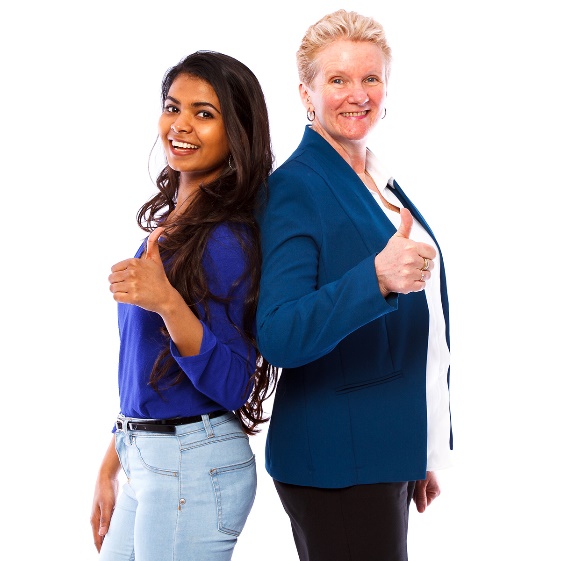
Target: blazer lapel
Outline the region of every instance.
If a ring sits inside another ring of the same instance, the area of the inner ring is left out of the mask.
[[[306,158],[306,152],[310,150],[310,156],[316,164],[316,169],[340,205],[342,210],[356,229],[370,254],[378,253],[386,245],[387,241],[397,230],[374,199],[371,193],[351,167],[335,150],[328,142],[312,130],[307,129],[302,144],[303,151],[300,156]],[[321,171],[317,167],[317,163],[321,165]]]
[[[413,216],[423,227],[429,234],[434,241],[438,247],[438,243],[434,234],[422,215],[411,201],[405,194],[395,179],[394,178],[393,184],[393,188],[390,184],[390,188],[392,188],[395,195],[406,208],[410,210]]]

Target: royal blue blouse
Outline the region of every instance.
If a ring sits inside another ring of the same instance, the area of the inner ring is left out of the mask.
[[[203,307],[198,304],[197,308],[203,329],[203,337],[199,355],[182,357],[171,341],[171,352],[175,362],[170,375],[171,380],[180,370],[183,374],[180,383],[169,387],[162,381],[159,395],[148,383],[151,370],[156,358],[164,346],[169,344],[161,332],[164,323],[160,315],[131,304],[118,303],[118,323],[120,338],[118,381],[121,413],[128,417],[151,419],[161,419],[202,414],[221,409],[236,410],[246,402],[251,391],[248,382],[255,369],[256,353],[253,347],[244,341],[237,329],[242,327],[244,302],[248,289],[248,282],[242,282],[232,290],[236,280],[242,275],[247,263],[247,259],[238,240],[229,225],[217,225],[209,238],[202,263],[210,290],[214,295],[231,298],[229,304],[210,300],[208,304],[210,317],[206,317]],[[134,257],[140,257],[145,248],[146,238]]]

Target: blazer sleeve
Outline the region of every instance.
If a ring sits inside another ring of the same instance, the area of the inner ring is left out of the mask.
[[[375,253],[361,257],[354,266],[336,278],[323,283],[332,268],[331,260],[337,259],[331,255],[327,216],[320,197],[312,195],[311,186],[325,181],[310,168],[297,162],[287,168],[278,168],[270,178],[268,200],[259,218],[262,239],[263,261],[259,303],[257,313],[257,338],[260,351],[269,362],[281,368],[294,368],[318,359],[331,351],[343,338],[369,322],[397,309],[397,295],[391,295],[385,299],[380,292],[374,266]]]

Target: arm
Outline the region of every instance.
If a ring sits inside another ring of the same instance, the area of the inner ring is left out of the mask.
[[[118,475],[120,468],[119,460],[115,448],[115,436],[113,436],[103,459],[98,475],[95,487],[92,509],[90,520],[96,549],[99,553],[104,537],[107,533],[115,504],[118,490]]]
[[[229,304],[208,299],[210,317],[204,316],[204,310],[200,310],[203,337],[199,353],[195,356],[182,356],[177,347],[172,343],[171,348],[172,354],[178,364],[198,390],[229,410],[236,410],[245,403],[251,390],[248,386],[248,382],[256,367],[256,349],[244,339],[238,330],[243,330],[243,317],[249,286],[246,280],[234,286],[247,267],[247,260],[240,243],[225,224],[215,229],[208,241],[203,263],[210,291],[218,297],[230,297]]]
[[[115,265],[109,278],[115,301],[136,305],[161,315],[171,337],[171,353],[181,369],[199,391],[226,409],[235,410],[244,404],[251,390],[248,386],[248,382],[256,367],[256,353],[254,348],[244,340],[236,328],[242,328],[243,316],[248,287],[247,283],[242,283],[230,294],[232,287],[245,270],[246,259],[239,242],[227,226],[223,225],[217,227],[208,240],[203,263],[210,291],[218,297],[233,297],[229,304],[209,299],[210,318],[203,317],[204,310],[200,307],[201,320],[196,316],[169,281],[160,257],[157,240],[163,229],[157,228],[149,237],[144,258],[126,260]]]
[[[272,363],[281,367],[295,367],[315,360],[328,353],[344,338],[361,327],[397,309],[397,294],[423,290],[426,283],[421,281],[421,269],[425,262],[422,256],[434,258],[434,247],[408,239],[413,220],[408,209],[402,209],[402,225],[379,253],[368,257],[347,270],[336,280],[319,286],[320,268],[328,266],[335,270],[338,261],[347,259],[344,251],[354,251],[344,241],[334,244],[331,236],[329,248],[325,249],[334,212],[333,207],[324,210],[326,216],[322,217],[322,201],[309,192],[306,181],[318,181],[314,177],[308,179],[304,170],[286,172],[276,171],[276,181],[271,186],[270,198],[261,220],[263,259],[260,299],[257,315],[258,342],[261,352]],[[423,272],[425,281],[430,277],[430,270]],[[348,218],[348,229],[354,228],[353,222]]]
[[[326,239],[330,236],[325,223],[330,217],[322,217],[322,204],[309,190],[307,182],[318,180],[303,169],[289,171],[278,170],[271,184],[269,201],[260,220],[262,236],[263,261],[260,296],[257,315],[258,345],[264,356],[278,367],[295,367],[312,361],[328,353],[344,338],[355,330],[397,308],[397,297],[393,294],[384,299],[377,281],[373,255],[364,258],[336,279],[320,286],[321,269],[334,268],[339,258],[333,252],[333,244],[326,250]],[[344,252],[346,248],[344,241],[334,249]],[[349,220],[349,228],[353,227]]]

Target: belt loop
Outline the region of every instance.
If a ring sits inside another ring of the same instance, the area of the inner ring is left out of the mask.
[[[133,442],[133,438],[134,438],[133,434],[132,434],[127,431],[124,435],[124,441],[126,446],[132,446]]]
[[[201,414],[202,421],[204,425],[206,433],[208,438],[212,438],[215,436],[214,433],[213,428],[210,422],[208,414],[203,414],[202,416]]]

